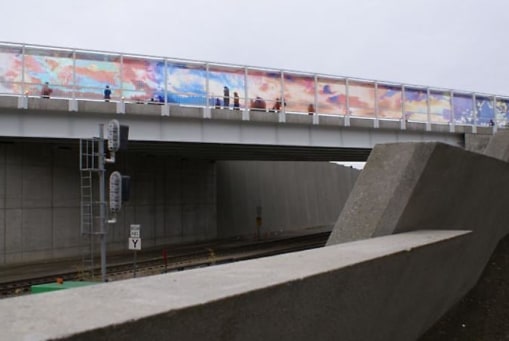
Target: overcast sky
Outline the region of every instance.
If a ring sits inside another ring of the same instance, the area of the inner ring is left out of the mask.
[[[507,41],[509,18],[509,1],[505,0],[301,0],[257,0],[253,1],[231,0],[141,0],[38,0],[10,1],[4,0],[2,4],[3,17],[0,23],[1,40],[5,41],[113,51],[286,69],[448,88],[509,96],[509,52]]]

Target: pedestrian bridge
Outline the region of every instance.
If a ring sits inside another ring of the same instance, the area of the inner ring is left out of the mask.
[[[364,161],[374,145],[379,143],[437,141],[455,145],[464,145],[464,134],[491,134],[507,124],[509,116],[509,98],[494,95],[470,93],[454,90],[284,70],[108,52],[0,42],[0,135],[5,137],[49,139],[77,139],[97,136],[98,125],[115,118],[130,126],[130,140],[134,148],[148,148],[178,155],[218,159],[279,160],[325,160]],[[40,97],[46,82],[51,90],[50,99]],[[103,99],[106,85],[112,90],[108,100]]]

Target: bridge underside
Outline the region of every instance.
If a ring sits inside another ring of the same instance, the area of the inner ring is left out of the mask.
[[[361,162],[366,161],[371,151],[371,148],[316,147],[271,145],[253,145],[218,143],[178,142],[134,141],[128,141],[128,151],[144,153],[148,155],[171,157],[183,159],[216,160],[270,161],[342,161]],[[17,142],[43,144],[55,147],[66,148],[78,148],[80,142],[75,139],[37,138],[12,138],[4,137],[0,139],[0,144],[12,144]]]

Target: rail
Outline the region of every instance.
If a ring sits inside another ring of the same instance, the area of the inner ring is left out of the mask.
[[[193,268],[227,263],[297,251],[324,246],[330,233],[330,231],[308,235],[255,242],[224,242],[203,244],[195,247],[185,247],[175,250],[167,259],[167,264],[158,249],[157,255],[150,251],[137,263],[136,272],[138,277],[174,271],[180,271]],[[73,271],[59,270],[54,270],[49,274],[0,282],[0,298],[15,296],[28,293],[32,285],[55,282],[56,278],[61,278],[65,281],[72,280],[84,280],[91,281],[95,280],[94,273],[99,273],[99,268],[97,267],[90,272],[85,272],[78,269]],[[134,277],[133,262],[129,259],[131,255],[122,254],[107,270],[109,282]]]

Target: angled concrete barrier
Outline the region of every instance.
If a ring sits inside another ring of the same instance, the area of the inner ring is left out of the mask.
[[[428,228],[465,229],[475,231],[477,236],[488,239],[491,245],[495,245],[509,230],[506,223],[509,218],[509,212],[506,208],[509,196],[509,164],[488,156],[466,151],[460,148],[440,143],[397,143],[391,144],[377,145],[373,150],[364,169],[361,173],[340,215],[329,240],[328,245],[378,236]]]
[[[485,155],[499,159],[503,161],[509,162],[509,130],[505,129],[507,130],[502,130],[496,133],[490,140],[484,152]]]
[[[12,341],[57,339],[72,340],[284,340],[397,340],[415,340],[437,318],[436,314],[446,309],[452,296],[470,283],[461,275],[468,267],[458,250],[468,248],[473,236],[467,231],[415,231],[405,233],[260,259],[207,268],[17,298],[0,300],[0,325],[3,339]]]
[[[463,264],[454,275],[450,274],[442,279],[458,289],[450,291],[446,301],[450,308],[475,285],[499,241],[509,232],[509,211],[506,206],[509,201],[509,163],[501,160],[507,159],[508,135],[505,133],[493,139],[486,150],[487,155],[479,154],[441,143],[412,143],[377,145],[372,152],[364,169],[361,173],[334,227],[327,245],[331,245],[374,237],[424,229],[452,229],[473,231],[471,238],[463,247],[453,247],[449,250],[450,256],[461,257]],[[437,317],[446,312],[442,307],[435,306]],[[410,314],[410,311],[401,310],[401,314]],[[462,282],[463,286],[456,286],[457,282]],[[430,300],[429,306],[437,304]]]

